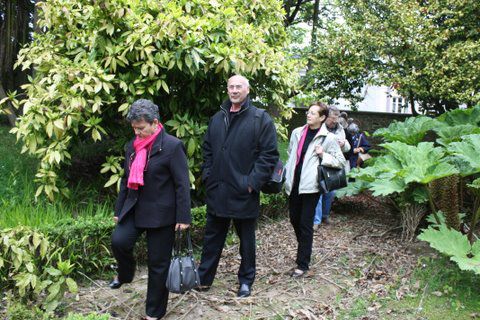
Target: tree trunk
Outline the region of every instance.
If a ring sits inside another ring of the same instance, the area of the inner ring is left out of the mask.
[[[311,44],[312,49],[315,50],[317,45],[317,32],[319,21],[320,0],[315,0],[313,9],[312,22]]]
[[[312,21],[311,42],[311,48],[312,52],[315,52],[317,45],[317,32],[319,20],[319,12],[320,0],[315,0],[313,10]],[[310,70],[312,69],[312,61],[310,57],[314,56],[310,54],[307,65],[307,69]]]
[[[415,108],[415,102],[413,94],[410,94],[409,100],[410,100],[409,102],[411,107],[411,111],[413,116],[418,116],[419,114]]]

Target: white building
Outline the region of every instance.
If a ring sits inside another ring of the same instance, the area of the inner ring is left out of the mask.
[[[393,88],[385,86],[367,86],[362,89],[362,93],[364,98],[361,102],[357,104],[359,112],[360,111],[381,112],[411,114],[411,109],[406,98],[399,95]],[[351,103],[344,99],[340,99],[335,102],[341,110],[351,110]],[[418,106],[416,103],[415,107],[418,111]]]

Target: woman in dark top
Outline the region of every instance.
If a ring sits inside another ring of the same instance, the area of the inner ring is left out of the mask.
[[[118,264],[118,274],[110,284],[111,289],[119,289],[122,284],[131,282],[134,276],[135,264],[133,249],[136,241],[142,233],[146,232],[148,255],[148,283],[146,303],[146,315],[143,319],[160,319],[165,315],[168,299],[168,291],[165,284],[167,278],[176,229],[182,230],[188,228],[191,222],[190,205],[190,186],[187,160],[184,145],[180,140],[166,133],[159,121],[159,114],[158,107],[149,100],[142,99],[134,102],[129,111],[127,118],[137,136],[127,144],[126,149],[124,170],[125,174],[121,182],[120,192],[116,203],[114,219],[116,223],[116,227],[112,235],[112,250]]]
[[[349,157],[350,168],[352,169],[358,166],[359,162],[359,153],[367,153],[371,148],[370,144],[366,138],[365,134],[360,132],[359,127],[356,123],[351,123],[346,130],[350,133],[352,142],[351,143],[351,149]]]

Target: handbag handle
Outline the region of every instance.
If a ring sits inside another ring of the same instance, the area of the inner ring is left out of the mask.
[[[362,133],[359,134],[359,139],[357,145],[356,149],[357,148],[358,149],[361,143],[362,135]]]
[[[175,244],[173,250],[173,256],[175,256],[181,252],[183,240],[182,242],[182,230],[178,229],[175,234]],[[188,255],[193,255],[193,248],[191,240],[190,230],[188,227],[185,231],[187,245]]]

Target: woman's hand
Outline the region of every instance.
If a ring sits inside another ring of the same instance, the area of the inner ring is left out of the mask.
[[[190,225],[188,224],[177,223],[175,227],[175,230],[184,230],[188,228],[189,228]]]
[[[319,156],[321,157],[322,156],[324,151],[322,146],[321,145],[317,145],[316,147],[315,145],[315,153]]]

